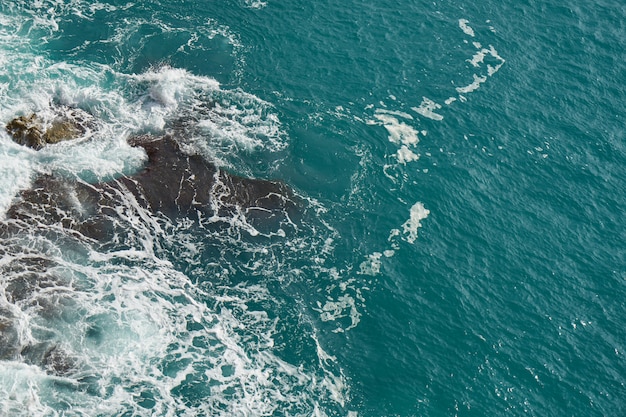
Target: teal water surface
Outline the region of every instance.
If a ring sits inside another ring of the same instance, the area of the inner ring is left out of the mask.
[[[17,115],[43,111],[58,103],[83,109],[100,119],[98,134],[61,150],[26,151],[1,136],[2,210],[42,172],[93,183],[138,171],[144,157],[124,143],[131,135],[172,133],[181,123],[188,127],[180,139],[193,151],[235,174],[283,181],[308,203],[303,224],[276,234],[257,235],[233,218],[228,230],[208,231],[188,222],[168,223],[131,205],[119,210],[128,235],[107,247],[53,229],[25,230],[1,240],[3,265],[37,255],[55,262],[54,273],[71,283],[59,316],[45,316],[28,301],[1,300],[3,316],[21,318],[17,344],[53,343],[76,357],[77,370],[59,377],[22,354],[0,356],[0,411],[7,415],[126,416],[259,415],[438,416],[449,415],[618,416],[626,413],[626,247],[625,140],[626,7],[618,1],[472,2],[243,0],[222,1],[141,2],[81,1],[4,2],[0,7],[0,112],[4,124]],[[4,268],[4,289],[17,272]]]

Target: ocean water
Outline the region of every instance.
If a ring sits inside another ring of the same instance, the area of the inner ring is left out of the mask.
[[[618,416],[626,414],[626,104],[626,5],[616,0],[470,2],[245,0],[196,1],[38,0],[0,3],[0,121],[4,124],[21,115],[51,120],[62,109],[78,109],[92,119],[82,138],[34,150],[16,144],[0,129],[0,416],[574,416]],[[223,171],[249,178],[282,181],[302,202],[301,218],[278,224],[255,223],[240,213],[207,219],[169,218],[141,204],[122,188],[109,214],[117,232],[96,240],[66,226],[82,214],[83,200],[64,210],[42,203],[38,215],[23,220],[10,214],[41,177],[89,187],[139,173],[149,162],[144,150],[127,143],[137,135],[173,136],[187,154],[199,155]]]

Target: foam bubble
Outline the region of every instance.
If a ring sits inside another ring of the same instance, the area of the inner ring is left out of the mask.
[[[411,162],[419,160],[419,155],[415,153],[411,150],[405,145],[402,145],[398,150],[396,153],[396,157],[399,163],[406,165],[407,162]]]
[[[379,252],[374,252],[367,256],[367,260],[362,262],[360,265],[360,274],[370,275],[374,276],[380,274],[381,262],[381,258],[383,254]]]
[[[389,141],[393,143],[407,145],[415,145],[419,143],[418,133],[415,129],[405,123],[399,121],[394,117],[388,114],[377,112],[374,117],[383,123],[383,125],[389,134]]]
[[[489,53],[489,49],[481,49],[473,55],[471,59],[469,61],[474,67],[478,67],[484,60],[485,56]]]
[[[245,3],[246,7],[253,9],[259,9],[263,8],[267,6],[267,2],[266,1],[256,0],[245,0]]]
[[[347,294],[343,294],[335,300],[327,300],[324,304],[318,303],[318,307],[314,309],[320,313],[320,319],[325,322],[336,321],[343,318],[350,318],[350,324],[346,327],[337,327],[333,332],[339,333],[344,332],[356,327],[360,321],[361,313],[357,310],[355,299]]]
[[[486,76],[482,76],[482,77],[475,74],[473,74],[474,81],[468,85],[467,86],[459,87],[456,88],[457,92],[463,94],[472,92],[479,88],[481,84],[488,80]]]
[[[410,217],[402,226],[406,239],[410,243],[414,243],[417,238],[417,234],[418,228],[422,226],[420,221],[424,219],[429,215],[430,211],[424,207],[423,203],[417,202],[411,207],[410,212]]]
[[[458,24],[462,31],[467,35],[473,37],[475,36],[475,33],[473,29],[467,24],[470,22],[466,19],[459,19]]]
[[[443,115],[436,113],[435,110],[441,109],[441,105],[437,103],[426,97],[423,97],[422,101],[419,107],[412,107],[412,110],[421,115],[430,119],[438,121],[443,120]]]
[[[419,159],[419,155],[409,148],[414,147],[419,143],[419,132],[415,129],[407,124],[398,120],[395,116],[402,117],[406,119],[413,120],[412,116],[406,113],[398,111],[391,111],[383,109],[377,109],[374,116],[379,122],[370,121],[370,124],[377,124],[381,123],[389,133],[388,138],[390,142],[401,145],[395,155],[399,163],[406,165],[407,162],[412,162]]]
[[[490,44],[489,48],[483,48],[476,52],[469,61],[474,67],[479,67],[484,61],[485,57],[490,56],[500,62],[495,66],[499,69],[505,62],[505,61],[498,53],[494,47]],[[490,76],[498,70],[489,73]]]

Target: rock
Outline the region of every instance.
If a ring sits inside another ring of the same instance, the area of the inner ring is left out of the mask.
[[[80,137],[84,133],[84,129],[79,125],[74,124],[67,120],[58,120],[53,122],[51,126],[47,129],[44,135],[45,141],[50,144],[61,142],[61,141],[74,139]]]
[[[7,236],[15,233],[13,229],[21,227],[20,223],[26,223],[59,224],[63,229],[76,231],[85,237],[99,241],[104,241],[114,233],[112,224],[116,216],[114,207],[121,203],[105,193],[106,184],[92,185],[81,182],[68,180],[45,174],[38,177],[31,188],[21,192],[19,198],[7,210],[7,218],[21,221],[17,224],[3,222],[0,226],[0,236]],[[43,229],[41,233],[60,233],[52,229]],[[48,236],[53,239],[57,237]]]
[[[303,212],[303,202],[282,182],[239,177],[220,169],[199,155],[190,155],[183,152],[175,139],[170,136],[159,137],[144,136],[131,139],[131,145],[145,148],[148,160],[143,169],[132,175],[97,184],[91,184],[52,175],[40,175],[30,189],[23,191],[6,213],[8,221],[0,222],[0,239],[8,241],[32,227],[41,235],[63,247],[68,247],[74,239],[96,245],[122,247],[128,244],[124,239],[130,224],[122,218],[129,213],[134,218],[137,210],[143,219],[145,210],[171,218],[175,224],[179,218],[191,219],[202,225],[202,232],[209,230],[225,230],[242,219],[253,227],[245,229],[253,236],[265,233],[269,236],[284,235]],[[0,257],[6,260],[0,266],[0,274],[3,278],[2,292],[5,302],[27,309],[45,323],[67,321],[65,314],[77,310],[71,291],[74,285],[55,273],[56,263],[35,251],[26,257],[19,238],[11,252],[22,254],[13,258],[0,247]],[[74,376],[83,372],[84,364],[70,351],[55,342],[57,335],[45,326],[39,326],[31,335],[32,341],[22,341],[17,318],[11,309],[0,306],[0,360],[22,360],[26,363],[39,366],[52,376]],[[37,136],[41,131],[31,125],[31,117],[14,119],[11,125],[24,136]],[[96,341],[103,336],[100,329],[95,325],[86,330],[85,336]],[[86,375],[81,383],[97,385],[98,380]],[[47,133],[38,137],[51,137]]]
[[[38,292],[64,284],[48,274],[47,271],[54,266],[53,262],[42,256],[32,255],[12,259],[4,263],[0,268],[0,273],[3,277],[4,283],[4,294],[7,301],[13,304],[21,303],[26,305],[30,299],[31,303]]]
[[[62,106],[56,107],[49,121],[36,114],[28,116],[20,116],[12,120],[6,125],[6,129],[16,143],[38,150],[49,144],[54,144],[63,141],[75,139],[84,135],[89,127],[93,126],[93,118],[87,113],[81,110]]]
[[[113,229],[119,224],[117,207],[124,204],[123,199],[130,193],[142,207],[154,213],[159,213],[173,220],[184,217],[197,221],[206,221],[205,227],[219,227],[220,223],[228,225],[234,216],[240,216],[260,233],[276,232],[283,224],[296,222],[303,210],[302,203],[286,185],[281,182],[240,177],[219,169],[199,155],[189,155],[183,152],[174,138],[170,136],[159,137],[141,136],[128,141],[131,145],[145,148],[149,160],[143,169],[131,176],[126,176],[100,184],[88,184],[55,177],[50,175],[42,175],[34,183],[32,188],[21,193],[20,198],[7,210],[7,217],[26,222],[32,221],[61,225],[64,229],[74,230],[86,237],[102,242],[123,231]],[[0,227],[0,235],[9,231],[3,232]]]
[[[0,360],[9,360],[14,358],[19,352],[19,334],[16,323],[16,319],[11,311],[4,307],[0,307]]]
[[[249,213],[255,210],[270,212],[275,211],[296,210],[298,205],[293,193],[283,182],[253,179],[236,176],[219,169],[199,155],[188,155],[183,152],[174,138],[170,136],[155,138],[148,136],[132,138],[129,142],[132,146],[144,147],[148,156],[148,162],[144,170],[129,178],[119,179],[135,196],[143,200],[154,211],[158,211],[172,218],[181,216],[196,217],[199,210],[206,216],[224,215],[233,210],[239,209]]]
[[[49,374],[59,376],[67,376],[76,371],[78,367],[78,360],[72,356],[63,349],[56,345],[54,345],[49,349],[47,350],[43,357],[42,364],[44,368]]]
[[[16,143],[38,150],[45,146],[46,142],[41,126],[37,121],[36,117],[34,114],[28,117],[20,116],[10,121],[6,126],[7,131]]]

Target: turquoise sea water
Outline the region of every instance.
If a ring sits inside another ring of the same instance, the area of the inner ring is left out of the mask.
[[[95,126],[81,140],[46,147],[38,152],[16,145],[5,132],[0,134],[0,209],[13,233],[0,233],[0,414],[10,416],[451,416],[455,415],[614,416],[626,414],[626,221],[626,110],[626,6],[618,1],[470,2],[253,0],[154,2],[41,0],[3,2],[0,6],[0,120],[5,124],[18,115],[51,114],[58,105],[79,108],[94,116]],[[92,184],[134,174],[146,163],[145,153],[125,142],[136,134],[174,135],[186,149],[239,176],[281,180],[306,201],[306,214],[298,225],[271,232],[256,230],[243,218],[221,219],[228,227],[208,230],[187,219],[171,221],[138,206],[128,195],[115,213],[123,234],[106,243],[85,239],[54,224],[24,225],[5,216],[9,209],[42,173]],[[67,358],[64,370],[50,366],[49,351]]]

